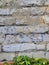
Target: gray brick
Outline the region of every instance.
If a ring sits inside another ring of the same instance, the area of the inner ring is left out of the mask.
[[[45,23],[43,22],[47,23],[47,20],[48,20],[46,16],[32,16],[34,17],[30,16],[25,16],[19,15],[21,16],[17,15],[19,16],[9,16],[3,17],[5,16],[1,17],[0,15],[0,25],[14,25],[12,24],[17,25],[23,24],[30,25],[34,26],[39,25],[43,23]],[[21,12],[21,14],[22,14],[22,13]],[[46,18],[45,19],[45,17],[46,17]],[[44,22],[43,21],[44,19]],[[45,20],[46,20],[46,21],[45,21]]]
[[[19,16],[20,15],[16,16],[9,16],[3,17],[5,16],[1,17],[0,15],[0,25],[14,25],[12,24],[16,25],[25,24],[35,26],[40,24],[43,23],[43,20],[41,16],[32,16],[34,17],[30,16],[21,16],[23,15]]]
[[[25,34],[21,33],[17,35],[6,35],[6,37],[3,43],[3,45],[6,44],[17,43],[17,42],[20,43],[25,42],[25,43],[29,42],[27,43],[32,42],[41,42],[42,40],[41,34]]]
[[[42,41],[42,39],[41,34],[27,34],[29,35],[25,34],[27,35],[23,34],[20,33],[19,35],[16,35],[16,42],[38,42]]]
[[[9,6],[15,7],[20,6],[25,6],[34,4],[35,5],[43,5],[44,4],[44,0],[30,0],[32,1],[28,0],[27,1],[25,0],[16,0],[12,1],[14,0],[8,0],[10,1],[6,0],[8,1],[4,0],[6,1],[1,0],[0,2],[0,6],[6,6],[4,5]],[[7,3],[9,4],[6,4]]]
[[[3,49],[2,47],[3,51],[8,52],[13,52],[20,51],[33,50],[45,50],[45,44],[37,44],[39,45],[32,43],[19,43],[21,44],[15,43],[17,44],[9,44],[3,45]]]
[[[24,8],[17,8],[19,9],[15,8],[11,9],[11,13],[16,16],[18,16],[18,15],[20,16],[24,16],[33,15],[31,16],[36,15],[43,15],[44,12],[45,14],[46,8],[47,7],[30,7],[32,8],[28,7],[30,8],[24,7],[26,8],[22,7]]]
[[[23,6],[34,4],[35,5],[43,5],[44,4],[44,0],[30,0],[32,1],[29,0],[25,1],[27,0],[22,0],[18,1],[19,0],[15,1],[15,4]]]
[[[48,25],[44,24],[40,24],[40,25],[35,26],[37,27],[31,26],[8,26],[0,27],[0,33],[9,34],[16,34],[21,32],[24,33],[31,33],[29,32],[34,33],[44,33],[48,31]]]
[[[30,44],[31,43],[20,44],[22,43],[18,44],[13,44],[3,45],[3,51],[7,52],[11,52],[22,51],[31,49],[35,49],[36,47],[34,43]]]

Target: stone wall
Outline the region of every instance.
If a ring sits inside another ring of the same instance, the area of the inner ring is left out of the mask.
[[[2,61],[4,59],[9,60],[13,60],[11,59],[15,56],[22,55],[27,55],[31,57],[33,56],[34,57],[38,57],[45,58],[49,59],[49,0],[0,0],[0,61]]]

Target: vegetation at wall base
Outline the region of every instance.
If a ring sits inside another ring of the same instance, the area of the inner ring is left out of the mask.
[[[4,65],[49,65],[49,60],[48,60],[44,58],[32,58],[34,57],[31,58],[27,56],[17,56],[19,57],[14,57],[13,60],[13,64],[9,64],[6,62],[5,61]]]

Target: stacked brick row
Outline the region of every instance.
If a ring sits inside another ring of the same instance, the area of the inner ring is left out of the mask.
[[[39,57],[49,59],[49,0],[0,0],[0,61],[2,61],[4,59],[9,60],[13,60],[11,59],[15,56],[22,55],[27,55],[31,57],[33,56],[34,57]]]

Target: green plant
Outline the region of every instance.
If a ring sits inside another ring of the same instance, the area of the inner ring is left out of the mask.
[[[17,56],[19,57],[14,57],[13,60],[13,64],[4,63],[4,65],[49,65],[49,60],[42,58],[31,58],[27,56]]]
[[[16,58],[15,56],[13,60],[14,61],[14,65],[30,65],[30,60],[29,62],[30,58],[27,56],[19,56]]]

